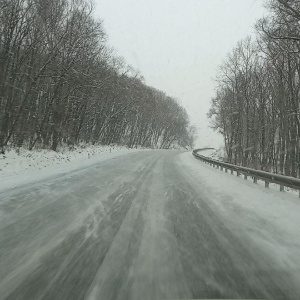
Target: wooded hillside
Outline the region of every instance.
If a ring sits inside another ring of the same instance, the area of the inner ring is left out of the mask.
[[[173,145],[178,145],[184,147],[193,145],[193,128],[189,128],[189,120],[186,111],[174,99],[155,89],[146,85],[142,77],[130,67],[107,46],[105,33],[101,22],[97,21],[93,14],[93,5],[87,0],[0,0],[0,150],[9,145],[24,146],[30,149],[37,147],[56,149],[62,143],[73,145],[79,142],[108,144],[115,143],[131,147],[140,146],[159,148],[167,148]]]
[[[269,14],[266,18],[258,21],[256,25],[256,38],[247,38],[239,43],[228,56],[220,68],[217,77],[218,86],[215,98],[212,101],[212,106],[208,116],[212,118],[213,127],[223,133],[228,160],[233,163],[297,177],[299,176],[300,151],[300,29],[300,0],[274,0],[267,1]]]

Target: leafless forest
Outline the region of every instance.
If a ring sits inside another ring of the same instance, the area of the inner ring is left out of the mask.
[[[255,27],[256,33],[256,38],[247,38],[239,43],[228,56],[220,68],[217,77],[218,88],[210,110],[208,116],[212,118],[213,127],[219,130],[224,137],[228,161],[233,163],[288,175],[295,177],[299,177],[300,149],[300,67],[300,0],[273,0],[268,2],[268,13],[266,17],[258,21]]]
[[[48,148],[54,150],[62,143],[71,146],[79,142],[106,144],[116,143],[131,147],[140,146],[159,148],[167,148],[174,145],[185,147],[193,145],[194,128],[189,126],[188,116],[184,108],[180,106],[176,100],[153,88],[146,85],[142,76],[132,68],[109,47],[102,23],[93,16],[93,5],[87,0],[0,0],[0,150],[4,151],[7,145],[35,148]]]

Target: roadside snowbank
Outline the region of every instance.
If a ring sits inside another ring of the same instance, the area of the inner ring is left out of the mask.
[[[207,149],[199,151],[198,154],[202,155],[209,158],[217,160],[223,160],[224,154],[224,150],[221,148],[217,149],[211,148],[213,149]]]
[[[8,150],[4,155],[0,153],[0,191],[41,180],[54,176],[74,171],[74,170],[89,166],[103,160],[130,153],[139,150],[137,149],[130,149],[120,146],[79,146],[70,151],[68,148],[62,148],[58,153],[50,150],[35,150],[31,151],[21,148],[19,152],[13,148]]]

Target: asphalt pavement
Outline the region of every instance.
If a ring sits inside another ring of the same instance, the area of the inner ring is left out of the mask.
[[[283,299],[300,299],[299,287],[295,285],[288,272],[282,272],[275,261],[248,240],[226,227],[226,220],[209,205],[209,198],[201,194],[201,186],[196,186],[192,181],[187,170],[177,163],[180,151],[154,150],[136,152],[103,161],[90,167],[50,179],[0,193],[0,299],[15,300],[60,299],[64,300],[91,299]]]

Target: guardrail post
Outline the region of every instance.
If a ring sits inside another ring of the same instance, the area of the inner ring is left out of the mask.
[[[235,173],[234,172],[232,168],[231,170],[231,174]]]
[[[266,181],[265,179],[265,187],[268,188],[269,188],[269,181]]]
[[[226,167],[225,169],[225,173],[228,173],[228,169]]]
[[[220,170],[223,171],[223,167],[221,165]]]
[[[254,176],[253,179],[253,183],[257,183],[257,177]]]
[[[284,190],[284,185],[280,185],[280,191],[283,192]]]
[[[244,174],[244,180],[247,180],[247,176],[248,175]]]
[[[238,170],[237,172],[237,176],[240,176],[240,172]]]

